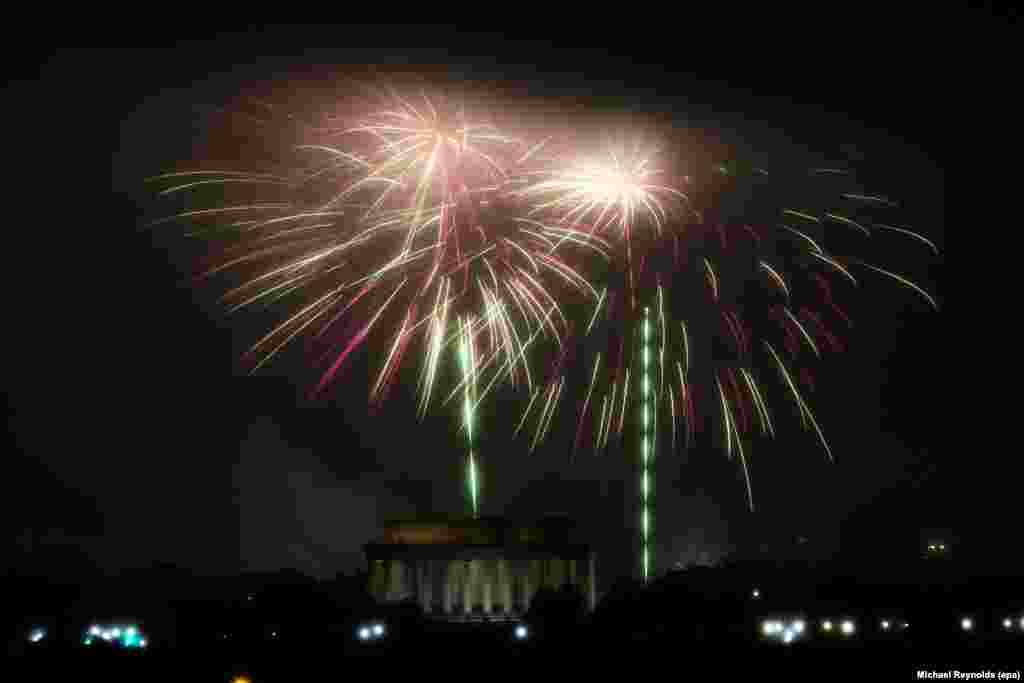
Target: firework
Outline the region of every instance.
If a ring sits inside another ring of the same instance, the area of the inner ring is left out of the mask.
[[[838,191],[797,205],[778,190],[770,189],[768,207],[755,203],[726,220],[727,205],[744,183],[777,181],[762,168],[719,165],[700,187],[691,187],[687,178],[661,165],[655,155],[620,145],[607,148],[598,161],[568,162],[542,173],[520,193],[534,203],[533,213],[580,233],[607,236],[615,259],[587,325],[585,345],[593,351],[588,383],[578,418],[574,450],[578,449],[589,424],[596,451],[606,450],[612,437],[623,438],[631,399],[640,401],[643,426],[637,426],[645,459],[659,428],[670,434],[671,451],[689,446],[698,428],[717,415],[724,451],[739,462],[750,508],[754,506],[749,443],[756,435],[772,438],[776,431],[768,396],[780,393],[789,397],[803,428],[813,433],[829,461],[834,455],[804,394],[813,388],[812,366],[825,355],[843,351],[842,332],[853,323],[833,297],[833,288],[857,286],[856,269],[880,274],[920,296],[936,309],[937,300],[905,276],[846,254],[869,244],[876,231],[885,230],[938,251],[933,243],[912,230],[889,224],[896,202],[860,191]],[[821,178],[837,178],[852,184],[853,177],[836,169],[815,169],[794,184],[805,196]],[[649,481],[642,477],[643,546],[646,553]],[[649,314],[651,333],[638,342],[623,332],[647,324]],[[655,422],[653,433],[645,426],[648,418]],[[642,357],[639,371],[629,365]],[[843,252],[827,249],[834,242]],[[639,342],[643,352],[631,350]]]
[[[410,356],[419,360],[419,415],[439,401],[461,403],[460,424],[468,445],[466,475],[473,513],[478,514],[480,485],[478,406],[500,381],[524,386],[530,398],[515,433],[533,420],[530,451],[546,440],[561,402],[575,391],[567,378],[576,344],[582,349],[588,381],[577,417],[574,453],[589,433],[598,452],[631,431],[641,435],[643,574],[648,576],[653,459],[664,431],[671,453],[691,445],[702,426],[714,424],[728,458],[737,460],[752,510],[751,442],[774,434],[781,396],[831,461],[833,454],[811,406],[815,364],[844,350],[843,332],[853,324],[838,295],[859,285],[862,274],[880,278],[939,308],[936,299],[899,270],[860,258],[883,233],[937,255],[936,245],[899,221],[897,203],[857,186],[855,176],[839,169],[820,168],[791,179],[748,163],[716,164],[697,183],[661,155],[675,142],[663,138],[660,150],[625,137],[596,146],[516,137],[440,97],[392,95],[383,106],[365,107],[307,130],[289,166],[269,172],[189,172],[161,176],[164,196],[200,196],[213,189],[220,193],[212,206],[192,204],[161,221],[188,221],[195,234],[213,234],[225,244],[202,275],[232,277],[222,301],[232,312],[264,305],[287,313],[246,355],[255,370],[271,361],[295,340],[306,338],[325,366],[313,393],[326,389],[358,350],[379,349],[384,355],[369,391],[372,403],[384,401]]]
[[[421,417],[436,398],[444,358],[458,353],[461,361],[448,402],[463,394],[462,426],[469,444],[468,471],[474,515],[478,507],[478,465],[474,447],[473,415],[494,385],[502,380],[534,389],[533,357],[556,356],[570,330],[561,302],[572,296],[597,297],[598,292],[563,253],[579,248],[604,255],[598,241],[561,226],[549,226],[525,214],[521,203],[507,191],[505,164],[512,168],[530,154],[488,125],[469,123],[464,111],[443,116],[439,102],[424,97],[420,105],[398,98],[393,108],[368,114],[353,126],[316,130],[322,141],[298,145],[296,165],[282,173],[196,172],[169,174],[152,180],[168,184],[162,195],[173,196],[218,186],[224,193],[235,188],[272,187],[277,201],[222,201],[215,207],[189,208],[159,221],[190,221],[194,233],[227,236],[229,248],[216,250],[216,260],[201,276],[230,274],[233,284],[221,299],[231,312],[266,304],[289,311],[281,322],[255,343],[246,354],[255,372],[298,338],[305,336],[327,365],[312,393],[317,394],[333,381],[357,349],[382,346],[388,350],[369,392],[372,403],[384,401],[416,338],[421,352],[419,387]],[[488,144],[506,148],[505,157],[483,151]],[[556,352],[541,355],[533,349],[545,345]],[[334,136],[350,146],[326,144]]]

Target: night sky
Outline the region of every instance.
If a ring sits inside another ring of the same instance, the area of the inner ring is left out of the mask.
[[[37,568],[59,556],[61,568],[95,565],[104,571],[162,561],[213,574],[292,567],[320,577],[362,568],[361,548],[385,516],[465,510],[460,473],[463,452],[452,414],[437,410],[418,425],[411,391],[398,393],[376,418],[366,415],[367,370],[356,366],[333,402],[297,407],[310,375],[294,357],[253,378],[240,371],[237,356],[265,328],[265,319],[223,318],[213,302],[218,292],[192,288],[184,279],[192,252],[175,234],[139,231],[147,207],[142,178],[184,165],[209,126],[224,126],[222,110],[246,95],[287,94],[291,82],[370,73],[362,64],[480,86],[544,117],[571,112],[594,121],[653,120],[711,130],[740,146],[776,156],[792,150],[867,168],[920,218],[915,225],[944,249],[942,258],[917,273],[944,306],[937,314],[906,290],[880,282],[868,283],[851,306],[856,322],[847,354],[823,366],[813,403],[839,461],[830,466],[810,436],[787,427],[785,439],[758,445],[753,459],[756,513],[747,510],[741,473],[717,448],[659,459],[657,525],[660,565],[718,559],[730,552],[806,537],[821,555],[884,548],[913,553],[922,528],[937,528],[977,554],[1001,553],[992,520],[1010,501],[1009,472],[983,467],[962,438],[962,398],[952,378],[963,373],[950,318],[955,301],[942,264],[953,244],[945,238],[944,159],[939,157],[934,102],[940,76],[927,67],[926,46],[882,34],[853,34],[842,50],[833,39],[770,51],[728,40],[702,45],[657,39],[621,43],[613,52],[430,29],[295,29],[208,38],[150,50],[56,51],[35,63],[27,57],[9,93],[18,103],[12,146],[27,190],[7,199],[4,223],[18,248],[5,251],[9,274],[17,273],[5,294],[10,429],[16,444],[4,483],[15,568]],[[563,435],[529,456],[522,440],[509,446],[508,427],[483,420],[484,513],[517,517],[571,514],[598,543],[603,581],[630,570],[630,531],[622,525],[634,495],[619,453],[584,454],[570,465]],[[221,149],[245,144],[247,154],[273,154],[284,138],[276,132],[261,141],[238,123],[240,140],[218,140]],[[777,421],[795,422],[780,406]]]

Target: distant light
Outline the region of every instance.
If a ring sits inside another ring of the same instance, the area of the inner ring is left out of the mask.
[[[786,630],[783,636],[783,642],[787,644],[791,643],[795,637],[793,632],[789,630]]]
[[[84,644],[88,646],[92,644],[93,642],[92,638],[86,638],[84,642]]]
[[[385,630],[383,624],[375,624],[373,627],[373,634],[378,637],[383,635]]]
[[[881,622],[881,626],[883,630],[889,630],[890,626],[890,622],[888,620],[884,620]]]
[[[125,631],[125,635],[130,638],[134,637],[137,633],[137,631],[134,627],[130,627]]]
[[[940,544],[939,549],[940,551],[944,551],[945,549],[945,548],[944,544]]]
[[[275,631],[274,630],[271,634],[272,637],[276,637],[277,636],[277,632]]]
[[[44,639],[46,635],[46,629],[38,628],[33,630],[30,634],[28,639],[33,643],[37,643]]]
[[[1021,617],[1019,624],[1021,629],[1024,630],[1024,617]]]
[[[803,633],[805,628],[805,622],[802,620],[798,620],[793,623],[793,628],[796,633],[799,634]]]
[[[909,627],[909,623],[905,621],[902,624],[902,628],[905,629]]]
[[[358,637],[362,640],[368,640],[371,636],[371,630],[367,627],[361,627],[358,632]]]
[[[755,588],[752,592],[752,596],[755,598],[759,598],[760,597],[760,593],[759,589]]]
[[[94,625],[89,629],[89,631],[90,635],[97,636],[101,635],[101,630],[98,626]]]
[[[120,638],[121,634],[121,630],[119,628],[115,628],[111,633],[114,638]]]
[[[143,639],[138,642],[139,647],[146,647],[147,643],[148,642],[144,639]]]
[[[961,626],[962,630],[967,631],[971,630],[973,627],[973,623],[972,619],[966,617],[961,620]]]
[[[762,630],[763,634],[767,636],[774,634],[775,630],[775,624],[770,621],[765,621],[762,625]]]
[[[238,676],[232,679],[231,683],[251,683],[251,681],[248,677],[244,676]]]
[[[833,626],[831,621],[827,620],[823,622],[822,626],[825,631],[831,631]]]
[[[106,641],[109,641],[113,639],[113,634],[109,631],[104,631],[101,635],[102,639]]]
[[[934,544],[930,544],[928,547],[929,550],[932,551],[936,550],[936,546]]]
[[[518,625],[515,630],[515,637],[521,640],[526,638],[528,634],[528,628],[524,625]]]
[[[847,620],[842,622],[841,629],[844,635],[851,635],[854,631],[854,625],[852,621]]]

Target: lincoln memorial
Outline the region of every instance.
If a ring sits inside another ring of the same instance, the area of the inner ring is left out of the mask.
[[[369,589],[374,598],[382,603],[415,599],[426,614],[440,618],[494,620],[516,618],[525,613],[538,589],[572,587],[582,596],[589,610],[593,610],[596,600],[595,557],[587,545],[574,542],[572,521],[564,519],[548,519],[535,524],[522,525],[495,518],[473,519],[420,519],[391,522],[385,526],[382,536],[364,547],[369,564]]]

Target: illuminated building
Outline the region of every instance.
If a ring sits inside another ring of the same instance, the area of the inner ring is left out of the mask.
[[[474,519],[412,520],[389,523],[380,538],[364,547],[369,564],[369,591],[378,602],[416,601],[426,614],[438,618],[496,620],[519,618],[529,609],[532,599],[540,588],[561,589],[568,585],[581,595],[588,610],[593,610],[596,602],[595,557],[587,545],[573,542],[570,531],[573,525],[569,520],[548,520],[532,525],[519,525],[495,518]]]

